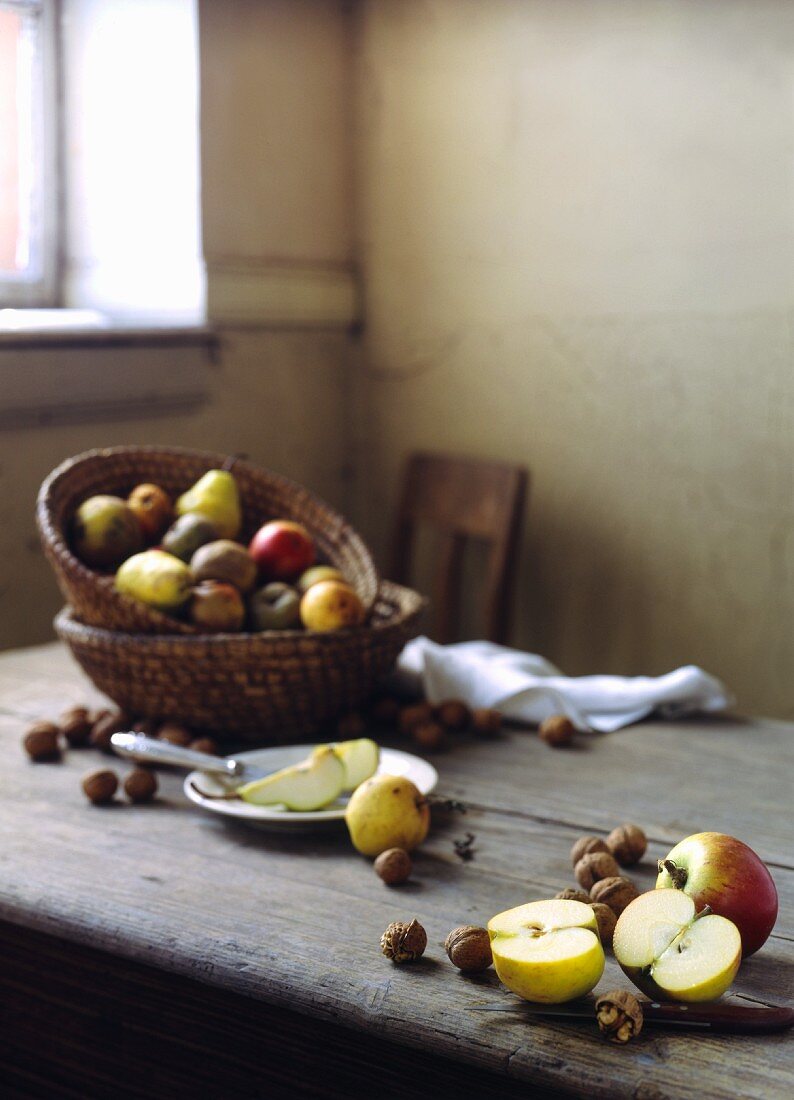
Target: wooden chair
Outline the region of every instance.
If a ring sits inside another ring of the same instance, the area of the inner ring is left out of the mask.
[[[393,577],[403,583],[410,583],[417,526],[426,524],[436,529],[435,583],[430,594],[433,619],[432,637],[443,644],[454,640],[459,621],[463,556],[467,538],[488,543],[488,561],[482,585],[481,607],[484,617],[484,638],[505,644],[508,638],[511,600],[528,480],[527,471],[523,468],[497,462],[432,453],[416,453],[409,456],[404,474],[393,546]]]

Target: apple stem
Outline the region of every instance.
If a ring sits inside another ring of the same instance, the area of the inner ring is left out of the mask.
[[[666,871],[669,875],[672,881],[673,887],[677,889],[683,889],[687,881],[687,873],[685,869],[678,867],[672,860],[667,859],[658,861],[658,867],[659,873]]]
[[[710,905],[706,904],[701,911],[696,913],[693,919],[693,923],[703,917],[712,914],[713,911]]]

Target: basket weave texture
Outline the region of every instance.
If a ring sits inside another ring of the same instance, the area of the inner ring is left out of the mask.
[[[360,706],[372,695],[380,679],[391,669],[403,645],[416,635],[425,600],[412,590],[384,581],[368,626],[328,633],[289,631],[236,635],[166,636],[136,635],[97,628],[81,623],[67,607],[56,616],[55,629],[95,685],[131,715],[179,721],[189,726],[257,743],[292,741],[317,731],[326,722]]]
[[[188,489],[208,470],[221,467],[229,456],[179,448],[127,446],[89,451],[66,460],[44,480],[37,499],[36,519],[45,553],[54,570],[60,590],[82,623],[114,631],[128,631],[136,634],[197,635],[201,632],[193,625],[164,614],[114,590],[114,576],[94,571],[79,561],[69,548],[69,525],[78,505],[91,495],[109,493],[125,498],[138,483],[153,482],[175,497]],[[299,484],[240,459],[235,461],[232,470],[240,492],[243,514],[242,540],[247,542],[264,522],[277,517],[302,523],[311,533],[322,557],[341,570],[369,610],[374,606],[380,579],[370,551],[352,526],[338,513]]]

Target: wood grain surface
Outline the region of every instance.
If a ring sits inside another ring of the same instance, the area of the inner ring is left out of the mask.
[[[0,733],[5,760],[0,773],[0,920],[149,969],[206,987],[208,996],[230,995],[238,1006],[257,1002],[298,1015],[320,1042],[324,1028],[342,1027],[361,1037],[363,1081],[375,1038],[405,1051],[405,1095],[436,1095],[440,1087],[428,1070],[425,1093],[411,1074],[412,1059],[436,1059],[465,1086],[470,1067],[483,1074],[462,1096],[489,1095],[485,1081],[531,1084],[554,1095],[654,1100],[681,1096],[778,1098],[794,1095],[794,1036],[726,1037],[648,1029],[627,1048],[608,1045],[589,1024],[541,1024],[489,973],[472,979],[454,971],[443,952],[444,937],[458,923],[484,923],[500,909],[551,895],[573,882],[568,850],[582,831],[603,834],[622,821],[637,821],[651,836],[650,851],[631,875],[642,889],[653,886],[656,860],[679,838],[705,828],[739,835],[767,860],[781,895],[781,912],[774,934],[760,953],[744,963],[730,996],[763,1003],[791,1003],[794,983],[794,877],[791,855],[794,826],[790,807],[794,725],[763,721],[649,722],[603,737],[583,738],[573,750],[552,750],[527,731],[513,731],[490,743],[465,739],[434,760],[441,774],[439,793],[465,802],[467,813],[436,811],[430,839],[417,855],[413,880],[399,888],[386,888],[350,846],[344,830],[308,836],[277,835],[225,822],[188,804],[177,773],[161,773],[161,796],[150,806],[90,807],[79,789],[83,772],[107,763],[123,775],[128,766],[88,750],[70,750],[61,763],[32,764],[18,744],[27,720],[55,717],[69,705],[99,700],[64,650],[55,645],[0,654]],[[429,932],[426,958],[413,966],[394,967],[379,951],[379,936],[391,920],[418,918]],[[599,990],[630,985],[610,956]],[[464,862],[455,854],[454,841],[473,832],[474,859]]]

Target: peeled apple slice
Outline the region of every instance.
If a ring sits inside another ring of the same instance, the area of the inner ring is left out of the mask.
[[[345,786],[346,772],[342,761],[331,746],[319,746],[307,760],[283,769],[262,779],[244,784],[235,793],[246,802],[256,805],[284,804],[289,810],[305,812],[321,809],[338,798]]]
[[[368,737],[336,743],[330,746],[342,762],[345,772],[344,791],[351,792],[365,780],[374,775],[377,770],[379,762],[379,745]]]

